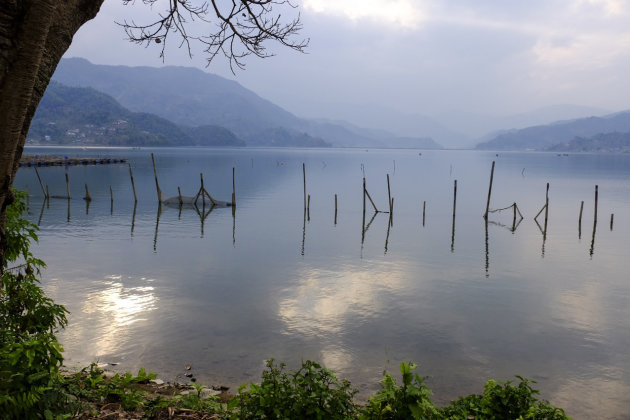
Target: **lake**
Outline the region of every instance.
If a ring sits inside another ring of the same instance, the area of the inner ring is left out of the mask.
[[[66,195],[65,173],[69,174],[71,199],[44,200],[34,169],[21,167],[14,186],[31,191],[28,219],[40,225],[40,241],[33,251],[49,265],[42,275],[47,292],[71,311],[69,327],[60,334],[69,367],[93,362],[118,363],[117,369],[149,368],[165,379],[186,381],[184,366],[190,364],[200,383],[232,386],[259,379],[266,359],[273,357],[295,368],[305,359],[319,360],[358,387],[363,398],[376,391],[384,370],[397,374],[400,361],[416,361],[437,402],[444,403],[461,395],[482,392],[486,379],[510,380],[517,374],[534,380],[544,396],[576,418],[627,418],[630,405],[630,251],[630,155],[609,155],[446,151],[335,149],[93,149],[27,148],[26,153],[127,157],[133,171],[138,199],[135,209],[128,165],[38,168],[52,195]],[[231,201],[233,167],[235,171],[236,208],[199,209],[158,206],[150,153],[154,152],[160,185],[166,196],[197,194],[203,172],[205,189],[217,200]],[[516,203],[524,219],[514,227],[513,208],[490,214],[487,226],[484,219],[492,161],[496,162],[490,208],[504,208]],[[363,220],[362,178],[366,177],[367,189],[378,210],[389,211],[387,175],[395,205],[391,221],[387,213],[374,214],[370,200]],[[546,183],[550,183],[547,229],[544,233],[544,211],[533,221],[545,203]],[[309,214],[304,213],[303,162],[310,201]],[[594,185],[598,185],[598,222],[594,228]],[[456,217],[453,223],[454,180],[457,184]],[[88,207],[83,199],[87,183],[92,200]],[[581,231],[578,224],[581,200],[584,204]],[[335,219],[335,193],[339,200]]]

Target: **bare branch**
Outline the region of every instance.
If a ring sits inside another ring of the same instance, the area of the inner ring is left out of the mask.
[[[286,21],[281,11],[292,11],[298,8],[289,0],[213,0],[207,1],[199,0],[141,0],[144,4],[152,8],[166,2],[164,11],[157,13],[157,19],[147,24],[139,24],[133,20],[117,23],[124,28],[128,38],[132,42],[148,46],[152,43],[161,44],[160,58],[164,59],[166,52],[166,40],[172,37],[180,37],[180,47],[185,47],[192,58],[193,44],[200,44],[207,55],[208,64],[218,55],[223,55],[228,61],[233,73],[235,68],[243,69],[245,65],[245,58],[250,55],[262,58],[274,56],[267,48],[268,41],[276,42],[283,46],[303,53],[310,40],[296,38],[302,28],[300,13]],[[124,5],[134,4],[136,0],[122,0]]]

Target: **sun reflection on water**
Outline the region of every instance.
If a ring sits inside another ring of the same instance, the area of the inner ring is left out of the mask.
[[[107,355],[115,357],[124,349],[127,342],[133,338],[133,325],[149,321],[148,314],[157,308],[159,299],[155,295],[154,286],[148,285],[153,281],[145,278],[138,279],[124,278],[119,275],[107,275],[97,288],[92,289],[85,294],[74,316],[79,316],[88,322],[75,323],[69,331],[73,337],[69,342],[81,343],[84,362],[90,362],[97,358]],[[130,287],[129,284],[139,284]]]

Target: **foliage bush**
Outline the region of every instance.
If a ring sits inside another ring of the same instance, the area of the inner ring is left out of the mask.
[[[423,380],[418,374],[413,372],[418,366],[412,363],[408,364],[404,362],[400,364],[400,370],[402,377],[402,385],[398,386],[394,378],[389,374],[385,373],[384,378],[381,383],[382,389],[368,400],[367,406],[363,413],[362,417],[366,419],[419,419],[436,418],[438,412],[430,397],[432,393],[430,389],[424,385]]]
[[[351,387],[350,382],[344,379],[340,381],[334,376],[334,372],[312,361],[305,361],[298,371],[286,373],[284,362],[278,366],[273,359],[267,360],[266,369],[262,375],[262,381],[260,385],[251,383],[240,387],[238,395],[231,402],[229,407],[232,411],[232,419],[249,419],[253,418],[276,419],[340,419],[355,418],[359,407],[354,403],[353,398],[358,391]]]
[[[35,258],[30,251],[30,243],[37,240],[37,227],[21,217],[25,209],[25,193],[15,191],[15,201],[7,208],[6,229],[7,248],[2,266],[2,279],[0,285],[0,373],[0,412],[11,418],[35,418],[39,413],[44,413],[51,404],[50,397],[54,392],[54,384],[58,377],[58,371],[63,359],[61,347],[54,334],[57,330],[67,325],[66,309],[46,296],[39,285],[40,269],[45,266],[43,262]],[[10,268],[10,264],[20,264]]]

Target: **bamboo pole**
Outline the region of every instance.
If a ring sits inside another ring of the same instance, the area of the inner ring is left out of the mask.
[[[200,174],[201,190],[203,207],[205,208],[205,189],[204,184],[203,175],[201,172]]]
[[[182,206],[183,202],[182,194],[181,193],[181,189],[179,185],[178,187],[178,191],[179,205]]]
[[[490,178],[489,188],[487,202],[486,210],[484,215],[484,219],[488,220],[488,215],[491,197],[492,188],[493,182],[493,178],[495,166],[495,161],[492,161],[491,173]]]
[[[310,194],[308,194],[307,199],[307,216],[309,223],[310,221],[310,198],[311,198]]]
[[[233,167],[232,176],[233,174],[233,184],[232,201],[232,207],[234,207],[236,206],[235,195],[235,167]]]
[[[44,195],[46,199],[49,198],[48,192],[45,189],[44,191],[44,186],[42,182],[41,178],[37,169],[37,167],[35,167],[35,171],[40,184],[40,186]]]
[[[135,222],[137,207],[137,202],[134,202],[134,205],[132,217],[131,232],[131,236],[133,236],[135,226]]]
[[[365,219],[366,205],[366,180],[364,176],[363,178],[363,216]]]
[[[423,227],[425,226],[425,222],[426,208],[426,201],[424,201],[423,204],[423,208],[422,223]]]
[[[457,180],[454,180],[454,191],[453,208],[453,218],[455,218],[456,212],[456,206],[457,188]]]
[[[541,213],[545,210],[546,204],[539,210],[539,211],[535,217],[534,216],[534,220],[538,220],[537,219]]]
[[[338,204],[337,194],[335,194],[334,197],[335,206],[334,221],[335,226],[337,223]]]
[[[549,193],[549,183],[547,183],[546,188],[546,197],[545,212],[544,231],[544,232],[546,236],[547,228],[548,217]]]
[[[391,199],[391,204],[389,216],[389,222],[390,226],[393,226],[393,214],[394,202],[394,198]]]
[[[134,179],[132,169],[130,163],[129,166],[129,170],[132,187],[133,192],[134,196],[134,202],[138,203],[137,202],[137,197],[136,192]]]
[[[110,194],[110,198],[112,205],[114,200],[113,194],[113,191],[111,186],[111,184],[109,188]]]
[[[390,184],[390,178],[388,173],[387,175],[387,179],[388,197],[388,202],[390,213],[391,215],[392,209],[392,202]]]
[[[307,208],[307,201],[306,184],[306,180],[305,167],[305,163],[303,163],[303,188],[304,200],[305,208]]]
[[[595,188],[594,210],[594,220],[595,224],[597,222],[598,204],[598,185],[596,185]]]
[[[455,229],[456,213],[456,206],[457,186],[457,180],[454,180],[454,195],[453,206],[452,227],[452,231],[451,252],[454,252]]]
[[[516,203],[513,203],[513,220],[512,231],[514,231],[516,226],[516,220],[517,212]]]
[[[66,185],[67,187],[67,199],[70,199],[71,197],[70,198],[69,181],[69,177],[67,171],[65,174]]]
[[[162,201],[162,196],[158,181],[158,180],[155,161],[153,152],[151,154],[152,162],[156,187],[156,189],[158,197],[158,202],[161,203]]]
[[[376,212],[378,213],[379,211],[375,205],[375,204],[371,197],[369,193],[366,188],[365,192],[365,196],[366,194],[375,211]],[[390,211],[391,209],[391,201],[390,203]]]
[[[84,200],[88,201],[88,202],[92,200],[88,190],[88,186],[89,185],[85,184],[85,190],[86,196],[85,194]]]
[[[615,213],[611,214],[610,221],[610,228],[611,232],[613,230],[614,214]]]
[[[48,185],[46,185],[45,197],[45,201],[49,201],[49,197],[50,198]]]
[[[579,216],[578,223],[579,230],[581,231],[582,218],[583,212],[584,202],[582,199],[580,206]]]

